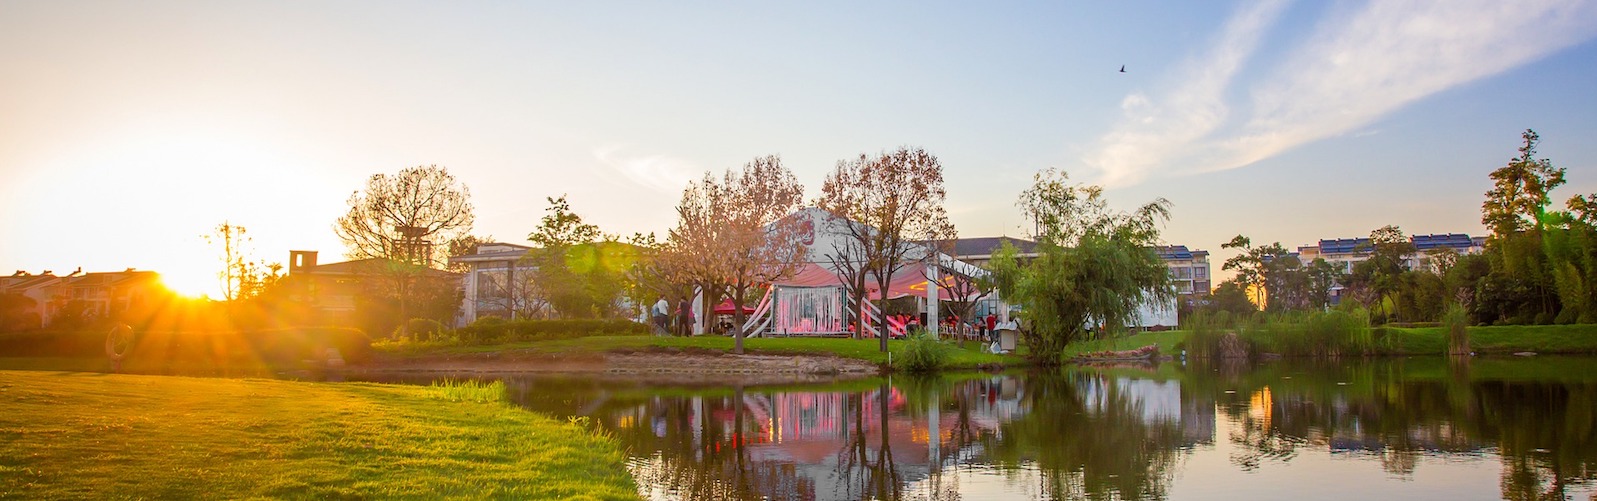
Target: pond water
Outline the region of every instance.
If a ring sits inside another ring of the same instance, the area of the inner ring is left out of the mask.
[[[630,452],[629,466],[647,497],[654,499],[1431,499],[1597,499],[1597,358],[1546,357],[1531,359],[1477,359],[1462,363],[1433,358],[1317,363],[1280,361],[1251,366],[1164,365],[1065,369],[1043,373],[957,374],[934,378],[893,377],[833,384],[789,387],[679,386],[557,378],[507,379],[512,398],[528,408],[564,417],[580,416],[617,437]]]

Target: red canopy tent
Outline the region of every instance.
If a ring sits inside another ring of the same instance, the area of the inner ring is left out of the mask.
[[[713,313],[721,315],[732,315],[735,311],[735,307],[730,298],[728,298],[713,308]],[[745,306],[743,309],[745,314],[752,314],[756,311],[754,307]]]

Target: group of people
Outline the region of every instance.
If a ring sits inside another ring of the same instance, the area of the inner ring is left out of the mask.
[[[686,299],[680,300],[674,313],[671,309],[671,304],[662,296],[651,308],[652,316],[658,334],[671,334],[681,336],[693,335],[694,316],[690,302]]]

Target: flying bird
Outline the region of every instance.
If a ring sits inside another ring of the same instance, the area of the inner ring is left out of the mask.
[[[1122,65],[1119,71],[1120,73],[1124,73],[1126,72],[1125,67],[1125,65]]]

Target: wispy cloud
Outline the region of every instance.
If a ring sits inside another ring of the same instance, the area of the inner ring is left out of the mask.
[[[1358,11],[1326,19],[1307,37],[1278,59],[1284,62],[1263,72],[1262,80],[1239,85],[1232,83],[1238,68],[1280,10],[1280,4],[1250,4],[1234,16],[1212,50],[1190,59],[1174,78],[1181,86],[1157,98],[1134,94],[1126,98],[1125,115],[1115,129],[1104,136],[1083,160],[1099,173],[1099,181],[1112,186],[1134,184],[1153,174],[1207,172],[1241,167],[1315,140],[1352,132],[1416,100],[1488,76],[1507,71],[1597,35],[1597,3],[1580,0],[1505,2],[1493,0],[1453,0],[1431,3],[1374,1]],[[1250,102],[1227,106],[1226,95],[1250,95]],[[1231,107],[1247,110],[1245,116],[1229,120],[1226,114]],[[1247,92],[1226,92],[1236,86]]]
[[[679,195],[691,180],[702,174],[703,170],[688,161],[666,155],[637,155],[624,152],[625,148],[620,146],[608,146],[594,149],[592,153],[599,162],[608,166],[633,182],[659,192],[672,195]]]

